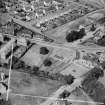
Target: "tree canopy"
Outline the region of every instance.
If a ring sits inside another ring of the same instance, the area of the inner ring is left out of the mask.
[[[64,90],[63,93],[62,92],[59,96],[59,98],[61,98],[65,99],[65,98],[70,96],[70,92],[66,90]]]
[[[87,35],[85,33],[85,29],[83,28],[78,31],[72,30],[68,35],[67,33],[66,40],[68,42],[72,42],[77,40],[83,38],[83,36]]]
[[[49,53],[49,50],[45,47],[41,47],[40,50],[40,54],[45,55]]]
[[[73,83],[75,78],[71,75],[67,75],[69,76],[65,76],[65,83],[69,85]]]
[[[52,61],[49,59],[45,59],[43,63],[45,67],[46,66],[51,66],[52,65]]]
[[[97,41],[97,44],[101,46],[105,46],[105,34],[102,38]]]

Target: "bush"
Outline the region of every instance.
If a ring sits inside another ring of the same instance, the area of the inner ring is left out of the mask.
[[[49,50],[45,47],[41,47],[40,50],[40,54],[45,55],[49,53]]]
[[[103,77],[104,75],[104,71],[102,69],[98,68],[93,68],[91,71],[92,76],[96,78],[97,80],[99,77]]]
[[[85,80],[84,78],[83,85],[86,81],[87,84],[87,82],[95,80],[95,81],[99,79],[99,77],[103,77],[104,75],[104,71],[102,69],[98,68],[94,67],[96,68],[91,69],[91,71],[89,71],[86,75]]]
[[[4,4],[3,0],[0,0],[0,8],[5,8],[5,2]]]

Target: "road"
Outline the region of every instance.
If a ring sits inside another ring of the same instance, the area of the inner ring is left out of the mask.
[[[105,51],[105,47],[101,47],[101,46],[98,48],[88,46],[84,46],[80,45],[74,46],[72,43],[67,45],[61,44],[53,43],[42,41],[35,39],[33,39],[25,38],[31,41],[33,43],[34,43],[47,46],[51,47],[60,48],[70,51],[71,49],[76,50],[90,52],[100,52],[101,50],[101,52]],[[12,35],[6,34],[4,34],[14,38],[19,38],[17,37]],[[1,32],[0,34],[2,34]]]
[[[33,25],[26,22],[22,22],[24,21],[14,18],[12,18],[14,22],[30,30],[36,33],[42,34],[41,30],[36,28],[32,26]]]

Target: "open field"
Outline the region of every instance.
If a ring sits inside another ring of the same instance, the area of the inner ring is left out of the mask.
[[[12,91],[12,93],[20,94],[29,95],[36,96],[40,96],[47,97],[57,90],[62,84],[60,82],[54,81],[47,79],[40,78],[33,76],[35,77],[30,76],[29,74],[25,74],[21,72],[13,71],[12,70],[11,79],[11,83],[10,88]]]
[[[70,74],[77,78],[82,76],[89,71],[89,69],[82,65],[75,64],[71,64],[69,67],[65,68],[66,69],[60,72],[60,73],[64,75],[69,75]]]
[[[0,24],[5,25],[7,23],[9,23],[7,22],[11,20],[11,19],[9,15],[7,14],[9,13],[3,13],[5,14],[1,13],[0,14]]]
[[[56,73],[62,71],[65,67],[69,65],[75,57],[75,53],[76,54],[74,50],[71,49],[70,51],[67,51],[63,49],[59,48],[50,47],[48,46],[35,45],[22,57],[21,61],[22,60],[27,64],[31,66],[36,66],[40,67],[40,70],[52,72],[50,73]],[[45,55],[40,54],[40,48],[42,47],[46,47],[49,51],[49,53]],[[45,66],[43,63],[45,59],[50,59],[52,63],[52,65],[50,66]]]

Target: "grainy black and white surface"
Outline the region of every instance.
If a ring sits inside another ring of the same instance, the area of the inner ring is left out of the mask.
[[[103,0],[0,0],[0,105],[105,105],[105,1]]]

